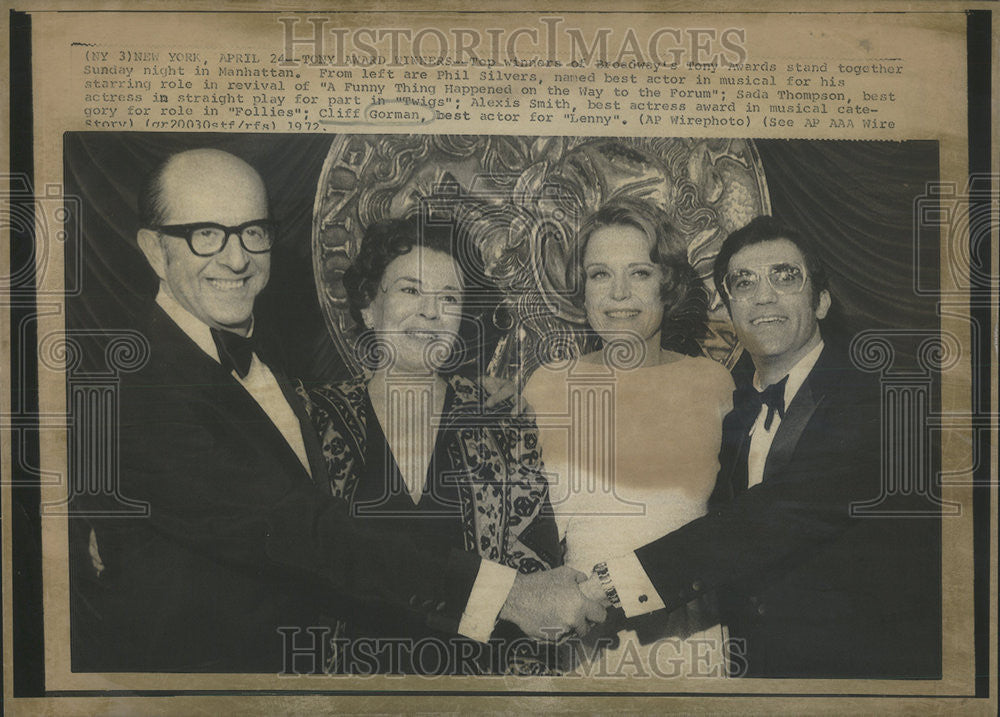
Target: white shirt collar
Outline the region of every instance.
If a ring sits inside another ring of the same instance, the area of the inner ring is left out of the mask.
[[[785,407],[789,405],[816,363],[824,347],[824,343],[821,339],[816,346],[796,363],[788,373],[784,393]],[[759,372],[754,371],[753,386],[760,392],[766,387],[760,385]]]
[[[156,298],[156,302],[188,337],[193,340],[202,350],[217,362],[221,363],[216,345],[211,333],[211,328],[184,308],[178,301],[160,287]],[[253,334],[253,320],[251,317],[251,325],[248,336]]]

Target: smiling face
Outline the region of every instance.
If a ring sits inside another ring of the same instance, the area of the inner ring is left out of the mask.
[[[408,252],[394,259],[386,268],[380,285],[370,305],[361,311],[365,325],[393,347],[395,356],[394,369],[409,373],[430,373],[439,370],[434,358],[444,354],[434,349],[455,343],[461,322],[462,284],[455,261],[446,253],[418,246]]]
[[[221,252],[211,257],[198,257],[190,249],[185,239],[144,229],[139,232],[139,244],[161,281],[161,289],[173,297],[190,313],[209,326],[245,334],[249,328],[255,299],[269,279],[270,253],[252,254],[244,250],[237,236],[231,234]],[[236,226],[250,221],[268,218],[266,191],[258,174],[248,165],[234,156],[216,150],[198,150],[179,154],[170,161],[162,177],[162,192],[165,208],[162,225],[212,222],[228,226]]]
[[[585,275],[584,307],[591,327],[606,341],[627,339],[646,342],[657,350],[664,308],[661,296],[662,269],[650,259],[651,241],[639,228],[628,225],[611,225],[598,228],[591,235],[586,247],[583,263]]]
[[[745,299],[731,301],[730,312],[734,327],[741,342],[751,355],[758,370],[779,379],[821,341],[821,335],[818,321],[826,316],[830,306],[830,294],[825,290],[820,292],[818,304],[814,306],[809,276],[799,293],[778,294],[764,276],[768,267],[780,264],[796,264],[804,267],[806,263],[801,251],[788,239],[775,239],[747,246],[733,255],[729,262],[728,273],[732,275],[747,270],[754,271],[762,278],[753,294]]]

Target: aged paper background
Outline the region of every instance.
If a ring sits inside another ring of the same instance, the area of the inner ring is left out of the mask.
[[[548,3],[544,10],[521,3],[469,5],[465,3],[344,3],[340,7],[276,1],[268,3],[4,3],[31,14],[34,127],[34,188],[63,185],[63,132],[89,131],[400,133],[926,140],[939,142],[940,179],[964,190],[968,174],[965,9],[991,7],[974,3],[773,3],[743,14],[736,3],[717,3],[705,8],[689,3]],[[45,699],[14,700],[12,686],[19,655],[12,653],[11,485],[3,484],[4,692],[12,711],[28,713],[215,713],[455,711],[646,711],[723,712],[994,711],[996,676],[990,678],[991,707],[974,697],[971,448],[973,426],[957,419],[941,438],[942,467],[953,472],[942,497],[965,508],[960,516],[943,519],[943,584],[944,679],[932,682],[836,681],[652,680],[523,678],[354,678],[215,675],[83,674],[70,671],[66,520],[55,515],[42,519]],[[952,296],[942,313],[941,330],[958,338],[961,358],[941,374],[942,412],[958,416],[971,416],[972,351],[960,256],[968,251],[968,225],[956,222],[941,240],[941,291]],[[424,53],[460,55],[459,41],[478,37],[475,52],[500,63],[469,66],[376,65],[363,78],[360,64],[330,64],[324,77],[319,66],[281,62],[289,31],[299,55],[313,52],[312,27],[322,27],[327,59],[343,49],[334,40],[342,40],[363,56],[367,43],[387,55],[390,38],[376,41],[376,29],[402,29],[400,54],[409,54],[416,36]],[[64,493],[67,456],[64,423],[66,386],[58,361],[38,362],[39,414],[56,418],[41,435],[42,503],[57,504]],[[61,333],[66,318],[60,306],[65,274],[60,244],[45,235],[50,247],[37,257],[38,337]],[[444,86],[457,82],[440,70],[470,71],[465,87],[510,84],[521,107],[476,107]],[[741,75],[774,78],[769,99],[735,98],[736,86],[719,84],[719,63],[774,63]],[[810,127],[810,113],[770,113],[777,91],[832,94],[832,99],[790,94],[782,105],[828,103],[828,113]],[[592,57],[574,69],[567,64],[606,33],[608,60],[623,63],[599,68]],[[239,66],[291,69],[278,90],[269,85],[275,78],[225,75]],[[631,62],[650,55],[650,37],[659,27],[659,52],[679,62],[668,71]],[[685,110],[630,110],[642,87],[659,90],[645,101],[686,104]],[[406,102],[370,103],[378,93],[439,98],[438,109]],[[996,657],[996,559],[991,569],[990,654]],[[574,108],[540,107],[537,120],[526,100],[566,98]],[[248,112],[233,111],[238,93],[267,95]],[[562,61],[562,67],[504,65],[503,59]],[[702,97],[669,90],[699,90],[698,75],[720,93]],[[87,74],[86,67],[134,68],[110,74]],[[678,84],[647,84],[647,75],[674,77]],[[584,87],[601,89],[602,96],[585,106]],[[86,88],[86,80],[120,80],[120,85]],[[989,459],[996,505],[996,447]],[[353,69],[352,88],[334,69]],[[694,106],[701,100],[721,107],[699,113]],[[554,81],[554,73],[580,75],[577,81]],[[845,81],[843,86],[820,85],[820,77]],[[835,126],[829,118],[853,119],[853,126]],[[11,475],[10,454],[4,449],[4,476]],[[726,117],[730,124],[712,127],[711,116]],[[673,121],[684,116],[701,118],[696,124]],[[7,386],[20,379],[4,370]],[[397,81],[421,85],[395,89]],[[427,74],[401,78],[405,70]],[[15,435],[4,425],[5,443]],[[994,513],[989,534],[997,538]],[[749,112],[747,102],[764,106]]]

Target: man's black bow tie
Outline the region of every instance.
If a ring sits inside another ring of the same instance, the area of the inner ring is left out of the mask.
[[[245,337],[229,331],[212,328],[211,333],[219,354],[220,362],[223,367],[235,372],[242,379],[248,375],[256,343],[252,337]]]
[[[746,386],[739,389],[736,393],[734,404],[737,410],[741,412],[746,418],[748,427],[759,415],[761,407],[766,405],[768,409],[764,425],[764,430],[770,430],[775,413],[783,420],[785,411],[784,395],[788,377],[786,376],[780,381],[767,387],[763,391],[759,392],[751,386]]]

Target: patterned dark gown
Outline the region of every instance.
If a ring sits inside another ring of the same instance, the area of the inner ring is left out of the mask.
[[[377,522],[378,529],[409,536],[422,548],[446,554],[452,549],[478,552],[482,558],[528,573],[553,567],[561,562],[561,552],[541,464],[537,432],[532,420],[511,416],[509,404],[484,410],[485,393],[478,382],[457,375],[449,377],[444,409],[424,488],[418,503],[411,499],[372,406],[365,382],[357,380],[298,389],[323,446],[330,492],[351,502],[353,515],[362,520]],[[559,662],[553,648],[537,645],[511,624],[500,620],[488,645],[434,630],[419,618],[395,615],[381,603],[345,599],[337,617],[341,641],[333,671],[356,674],[443,674],[552,673]]]

